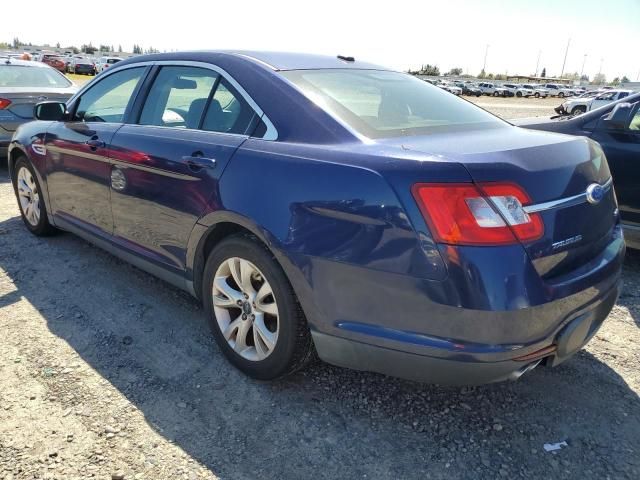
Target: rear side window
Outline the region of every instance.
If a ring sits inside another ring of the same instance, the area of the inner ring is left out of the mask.
[[[254,111],[244,99],[226,80],[222,79],[217,88],[208,107],[202,126],[203,130],[225,133],[244,134],[249,134],[251,127],[257,119]]]
[[[76,109],[74,121],[119,123],[123,122],[126,109],[130,99],[145,71],[145,67],[137,67],[123,70],[107,76],[82,95]]]
[[[139,120],[139,124],[195,129],[199,128],[200,121],[212,91],[218,79],[218,74],[211,70],[197,67],[179,66],[168,66],[162,68],[155,79],[146,100]]]

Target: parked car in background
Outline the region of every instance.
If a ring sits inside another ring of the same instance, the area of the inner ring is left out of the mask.
[[[502,88],[506,89],[512,94],[517,97],[529,97],[534,95],[534,90],[526,87],[524,85],[520,84],[504,83],[506,84],[502,84]]]
[[[611,171],[627,245],[640,250],[640,170],[639,166],[640,152],[640,93],[634,93],[616,101],[588,111],[580,116],[544,119],[538,118],[513,120],[513,123],[521,127],[578,136],[585,136],[597,141],[605,154],[597,161],[603,161],[605,157]]]
[[[47,100],[58,101],[65,101],[77,91],[77,87],[58,71],[40,62],[25,61],[14,59],[0,62],[0,157],[4,158],[7,153],[7,148],[11,137],[19,125],[32,120],[34,107],[37,103]]]
[[[458,96],[462,94],[462,88],[459,87],[452,83],[446,81],[443,81],[439,82],[438,86],[443,89]]]
[[[536,98],[544,98],[548,97],[550,93],[548,89],[540,85],[536,84],[523,84],[522,86],[525,88],[533,90],[533,96]]]
[[[200,297],[218,347],[233,365],[254,378],[275,379],[303,367],[314,354],[333,364],[437,383],[474,384],[517,378],[541,363],[554,366],[568,359],[593,337],[613,306],[619,293],[624,247],[608,165],[596,143],[588,139],[519,129],[471,104],[414,77],[346,57],[246,52],[187,52],[141,56],[118,63],[97,77],[66,103],[42,103],[35,108],[39,121],[19,127],[11,142],[9,169],[25,228],[39,236],[60,228],[77,234]]]
[[[543,86],[549,90],[549,96],[556,96],[561,98],[573,96],[574,92],[568,87],[561,84],[551,83],[547,83]]]
[[[627,97],[633,93],[633,91],[619,89],[621,90],[609,90],[593,95],[570,99],[565,101],[559,106],[554,109],[558,114],[579,115],[591,110]]]
[[[116,57],[109,57],[103,56],[98,59],[96,63],[96,73],[100,73],[102,72],[109,67],[117,63],[122,60],[122,58]]]
[[[60,72],[64,73],[66,69],[66,64],[64,58],[58,55],[50,54],[43,54],[41,58],[41,62],[59,71]]]
[[[482,90],[475,84],[471,82],[456,82],[455,85],[462,89],[462,95],[474,96],[478,97],[482,95]]]
[[[494,83],[488,82],[479,82],[478,86],[484,95],[496,96],[501,96],[505,97],[510,95],[507,89],[498,86]]]
[[[86,57],[81,57],[73,56],[67,66],[67,72],[75,74],[79,74],[96,75],[96,67],[93,61]]]

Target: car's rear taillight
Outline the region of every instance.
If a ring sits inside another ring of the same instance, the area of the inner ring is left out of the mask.
[[[512,244],[519,241],[528,242],[541,238],[545,230],[539,214],[527,214],[523,207],[531,203],[527,194],[519,186],[507,183],[463,184],[416,184],[411,190],[430,228],[435,240],[440,243],[459,245],[491,245]]]
[[[0,109],[5,109],[12,103],[11,100],[0,98]]]

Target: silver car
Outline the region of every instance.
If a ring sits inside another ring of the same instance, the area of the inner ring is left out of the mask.
[[[47,100],[59,101],[64,102],[78,90],[77,86],[58,71],[40,62],[26,61],[9,58],[0,58],[0,158],[4,158],[7,153],[7,148],[13,134],[20,124],[33,120],[33,109],[35,104]]]

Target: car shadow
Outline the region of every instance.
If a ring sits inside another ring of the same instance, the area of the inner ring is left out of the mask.
[[[628,247],[626,255],[624,267],[624,280],[623,288],[618,301],[618,305],[626,308],[638,327],[640,327],[640,250],[630,249]]]
[[[197,300],[69,234],[40,239],[27,233],[18,216],[0,222],[0,267],[12,283],[12,290],[0,297],[0,309],[23,299],[37,309],[51,333],[64,340],[77,354],[142,412],[151,427],[221,478],[494,478],[499,474],[511,478],[546,478],[552,473],[563,478],[623,476],[640,468],[636,451],[640,438],[640,401],[636,388],[590,351],[582,351],[560,368],[535,370],[517,382],[459,388],[418,384],[369,373],[351,371],[319,363],[284,380],[268,383],[250,380],[229,365],[213,342]],[[543,444],[565,440],[570,445],[556,455],[543,451]]]

